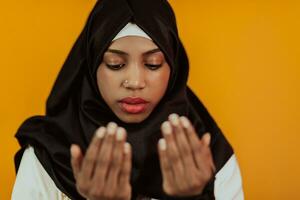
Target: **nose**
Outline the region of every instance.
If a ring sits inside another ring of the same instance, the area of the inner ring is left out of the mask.
[[[125,76],[129,78],[125,79],[128,82],[123,85],[128,89],[136,90],[138,89],[142,89],[146,86],[145,77],[145,73],[143,67],[141,67],[141,65],[137,63],[133,63],[133,64],[128,65],[127,72],[127,76]]]

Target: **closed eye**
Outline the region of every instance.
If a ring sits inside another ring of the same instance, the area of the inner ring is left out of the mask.
[[[120,64],[114,65],[106,64],[106,66],[113,70],[117,70],[123,67],[125,64]]]
[[[145,64],[146,66],[152,70],[155,70],[161,67],[163,65],[161,64],[156,65],[152,64]]]

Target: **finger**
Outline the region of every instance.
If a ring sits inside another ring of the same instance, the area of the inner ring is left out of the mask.
[[[187,117],[183,116],[179,118],[180,119],[184,128],[186,131],[188,140],[190,145],[191,145],[192,149],[192,151],[193,157],[197,165],[198,170],[200,166],[198,165],[201,165],[201,160],[199,159],[199,155],[201,151],[202,147],[202,144],[198,136],[195,131],[194,127],[191,124]]]
[[[201,139],[207,147],[208,145],[209,147],[210,143],[211,137],[209,133],[205,133],[202,137]]]
[[[171,184],[174,183],[174,177],[172,173],[171,163],[170,163],[168,159],[166,150],[167,148],[165,139],[161,138],[158,143],[158,150],[160,163],[160,167],[162,172],[163,177],[163,181],[167,183],[167,184]]]
[[[207,180],[207,181],[211,179],[211,178],[214,174],[216,169],[214,164],[212,156],[209,148],[203,145],[203,148],[201,153],[197,155],[197,159],[199,163],[199,171],[203,179],[203,180]]]
[[[175,137],[176,143],[180,153],[181,159],[183,160],[184,172],[184,177],[186,181],[185,181],[188,187],[189,188],[190,188],[194,187],[193,183],[191,180],[195,179],[195,174],[197,169],[197,165],[193,157],[191,146],[188,141],[187,135],[185,130],[182,124],[179,116],[175,113],[174,113],[169,116],[169,117]]]
[[[81,180],[85,181],[89,181],[91,179],[95,165],[98,152],[100,147],[101,141],[104,136],[105,132],[105,127],[101,127],[97,129],[95,134],[88,148],[84,157],[82,167],[79,175]]]
[[[115,137],[115,133],[117,128],[117,124],[113,122],[109,122],[111,123],[108,123],[106,131],[107,133],[104,138],[102,145],[98,154],[95,168],[95,172],[93,178],[93,180],[95,187],[99,187],[102,188],[105,181],[107,177],[108,168],[111,161],[111,157],[112,147],[114,145]]]
[[[79,173],[81,168],[83,157],[81,150],[79,146],[75,144],[72,144],[70,149],[71,155],[71,164],[75,180],[76,179],[77,179]]]
[[[211,151],[209,145],[210,141],[210,137],[209,133],[205,133],[199,141],[198,146],[196,150],[194,155],[198,168],[200,171],[203,177],[209,177],[212,175],[214,168],[214,166]]]
[[[130,183],[130,177],[132,165],[132,152],[131,145],[127,142],[125,142],[123,148],[124,148],[123,159],[122,167],[120,171],[119,178],[119,184],[118,184],[120,187]]]
[[[166,146],[167,146],[166,150],[168,159],[171,164],[172,170],[173,175],[174,173],[174,177],[177,187],[179,188],[186,187],[186,184],[184,176],[185,176],[184,171],[183,163],[179,154],[179,152],[175,142],[175,137],[174,139],[172,127],[169,121],[164,121],[166,122],[162,123],[161,127],[163,134],[164,137],[166,141]]]
[[[211,170],[215,169],[209,145],[210,143],[210,136],[207,136],[203,137],[204,141],[200,140],[194,128],[188,118],[184,116],[183,115],[180,119],[184,128],[186,131],[190,145],[192,146],[193,157],[196,163],[197,169],[198,169],[203,173],[207,173],[207,169]]]
[[[161,127],[166,143],[167,148],[166,151],[167,152],[166,154],[169,160],[172,164],[174,167],[174,165],[176,166],[176,170],[179,171],[180,174],[183,174],[183,167],[179,153],[178,149],[176,145],[174,136],[172,132],[173,132],[170,122],[166,121],[163,123],[162,123]]]
[[[109,195],[107,196],[110,196],[111,193],[115,193],[119,191],[115,191],[116,188],[118,183],[118,179],[119,171],[120,171],[123,157],[124,145],[124,143],[126,135],[126,131],[124,128],[120,127],[118,127],[116,133],[116,144],[114,147],[112,155],[112,160],[111,164],[109,168],[109,172],[106,184],[105,185],[105,189],[107,192],[104,191],[104,193],[108,193]]]
[[[183,161],[184,167],[186,172],[190,172],[194,170],[195,166],[195,163],[193,159],[192,150],[187,137],[184,129],[181,124],[179,116],[176,114],[174,113],[169,116],[169,119],[171,123],[174,134],[177,147],[178,147],[181,158]],[[191,178],[193,177],[188,177]]]
[[[206,133],[202,136],[201,140],[205,147],[204,150],[203,150],[206,157],[206,159],[210,161],[210,166],[213,174],[214,172],[215,174],[216,169],[214,164],[212,154],[210,148],[211,137],[210,133]]]

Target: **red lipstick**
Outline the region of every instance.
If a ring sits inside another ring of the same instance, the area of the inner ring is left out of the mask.
[[[137,97],[126,97],[119,101],[121,109],[125,112],[132,114],[137,114],[145,111],[149,102],[141,98]]]

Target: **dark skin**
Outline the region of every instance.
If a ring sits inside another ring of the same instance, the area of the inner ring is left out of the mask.
[[[163,189],[168,195],[175,196],[189,196],[201,194],[205,186],[214,174],[215,168],[209,146],[210,140],[210,135],[207,133],[203,135],[200,140],[193,127],[187,117],[183,116],[180,117],[176,114],[171,114],[168,121],[164,122],[161,127],[164,138],[160,139],[158,145],[160,164],[163,177]]]
[[[83,155],[78,145],[72,145],[71,150],[71,162],[78,192],[84,197],[91,200],[106,199],[130,199],[131,195],[130,175],[131,171],[131,148],[129,144],[125,142],[126,140],[126,133],[125,129],[120,127],[117,129],[116,123],[110,122],[107,127],[100,127],[93,138],[84,156]]]
[[[105,127],[100,127],[97,131],[88,148],[84,156],[78,145],[72,145],[71,150],[71,163],[75,179],[78,192],[84,197],[91,200],[109,199],[128,200],[131,198],[131,187],[130,183],[131,163],[131,158],[132,154],[130,145],[126,141],[126,131],[123,127],[118,127],[116,123],[111,122]],[[163,136],[158,143],[158,149],[161,169],[163,177],[163,188],[165,193],[172,196],[189,196],[201,194],[205,186],[214,175],[215,169],[209,145],[211,136],[207,133],[203,135],[201,139],[197,135],[194,128],[186,116],[179,117],[177,114],[171,114],[168,119],[161,126]]]

